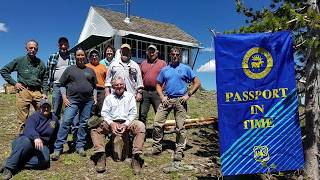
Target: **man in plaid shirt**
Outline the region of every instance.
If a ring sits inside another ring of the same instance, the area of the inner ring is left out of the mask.
[[[60,85],[59,80],[62,74],[67,67],[75,64],[75,59],[74,55],[69,52],[69,43],[67,38],[65,37],[60,37],[58,41],[58,43],[59,51],[51,55],[48,60],[47,65],[47,71],[49,78],[49,85],[53,90],[52,94],[53,112],[60,118],[61,111],[62,107],[62,98],[60,90]]]

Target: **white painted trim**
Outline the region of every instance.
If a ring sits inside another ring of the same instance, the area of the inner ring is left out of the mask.
[[[143,34],[141,33],[133,32],[129,31],[119,30],[119,34],[122,36],[125,36],[131,34],[139,36],[148,38],[157,40],[166,42],[171,43],[173,43],[181,45],[195,47],[199,47],[199,44],[192,43],[188,42],[175,40],[171,39],[158,37],[150,35]]]

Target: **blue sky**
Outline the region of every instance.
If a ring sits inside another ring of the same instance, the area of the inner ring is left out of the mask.
[[[39,43],[39,49],[38,56],[45,62],[50,54],[57,51],[57,39],[61,36],[69,37],[70,45],[72,48],[77,42],[87,16],[90,6],[99,6],[111,9],[115,11],[121,12],[125,11],[123,0],[55,0],[56,1],[42,0],[23,1],[19,0],[4,0],[0,2],[0,67],[2,67],[14,58],[25,54],[25,42],[29,39],[36,39]],[[237,29],[244,24],[244,17],[236,12],[234,0],[201,0],[197,1],[169,0],[156,0],[152,1],[146,0],[132,0],[131,9],[131,14],[133,15],[169,23],[175,24],[198,40],[207,50],[211,50],[212,36],[208,29],[214,29],[220,33],[226,30]],[[214,62],[208,62],[214,59],[214,52],[210,51],[203,51],[199,53],[195,67],[195,70],[201,81],[204,88],[212,90],[216,88],[215,81]],[[265,0],[245,0],[244,2],[254,8],[267,6],[269,1]],[[199,72],[200,66],[203,71],[210,71],[208,72]],[[5,83],[1,76],[0,84]]]

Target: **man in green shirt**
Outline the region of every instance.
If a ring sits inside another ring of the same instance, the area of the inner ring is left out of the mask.
[[[46,99],[47,97],[48,86],[47,83],[48,78],[46,74],[46,69],[44,64],[36,55],[38,51],[38,43],[34,40],[29,40],[26,44],[27,55],[20,57],[16,58],[11,62],[4,66],[0,71],[2,76],[9,84],[14,85],[17,91],[16,97],[17,115],[18,119],[21,124],[20,130],[23,128],[25,120],[26,120],[29,114],[30,105],[33,105],[34,109],[37,110],[39,109],[38,105],[41,99]],[[10,76],[13,71],[17,72],[17,82]]]

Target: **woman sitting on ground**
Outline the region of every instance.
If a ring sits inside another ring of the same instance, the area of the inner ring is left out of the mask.
[[[40,110],[34,113],[27,119],[23,133],[13,141],[12,146],[12,150],[11,154],[8,158],[3,165],[0,170],[2,174],[2,179],[11,179],[13,174],[14,173],[21,168],[40,169],[44,169],[50,167],[50,152],[49,148],[53,146],[59,126],[59,122],[57,117],[51,111],[51,106],[47,100],[43,99],[40,102]]]

